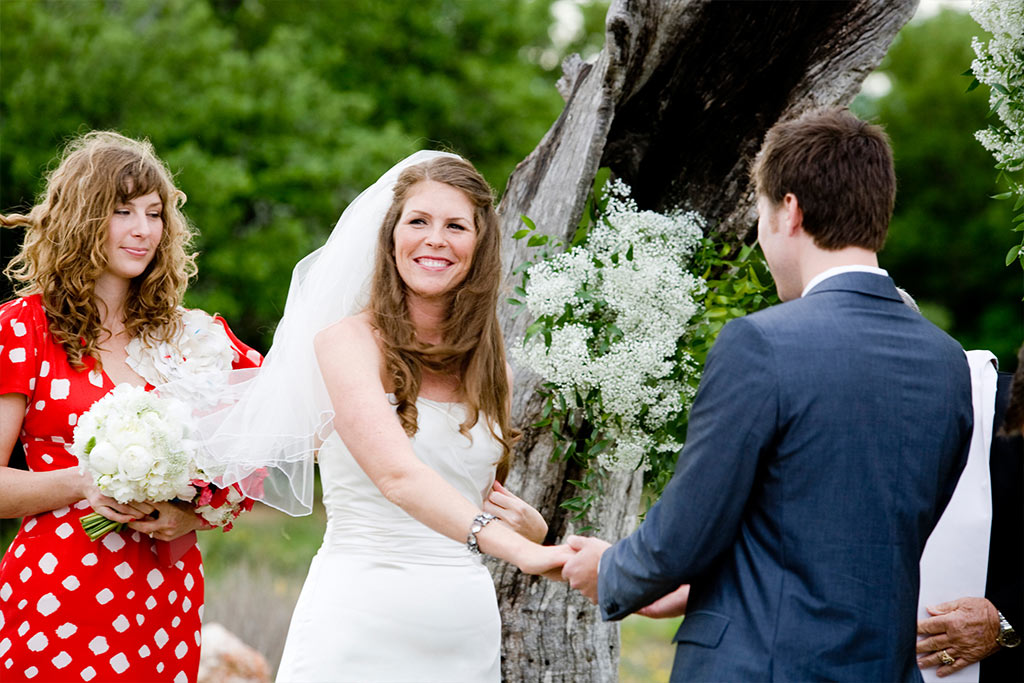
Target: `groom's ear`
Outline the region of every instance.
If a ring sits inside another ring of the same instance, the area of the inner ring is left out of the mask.
[[[796,195],[792,193],[786,193],[781,202],[784,210],[782,217],[781,226],[788,236],[794,236],[799,230],[803,230],[803,217],[802,208]]]

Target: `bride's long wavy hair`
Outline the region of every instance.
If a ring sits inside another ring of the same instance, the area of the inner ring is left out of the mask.
[[[95,293],[95,282],[107,266],[106,246],[109,222],[117,205],[156,191],[162,202],[163,231],[155,255],[145,271],[131,281],[124,307],[124,326],[129,337],[171,342],[181,319],[179,309],[188,280],[197,271],[190,248],[193,233],[180,208],[186,196],[174,186],[170,172],[156,155],[150,142],[135,140],[110,131],[93,131],[73,139],[65,148],[58,167],[49,174],[41,199],[27,214],[0,215],[0,226],[27,228],[21,249],[3,272],[16,284],[16,294],[24,296],[40,293],[52,336],[61,344],[74,368],[84,368],[83,357],[92,356],[100,367],[99,344],[104,332]]]
[[[368,311],[381,343],[387,374],[393,379],[398,418],[409,437],[417,432],[417,399],[424,370],[458,377],[462,402],[467,406],[466,420],[460,426],[460,432],[467,436],[482,412],[494,437],[502,444],[503,454],[497,465],[497,478],[503,482],[511,463],[512,446],[521,434],[510,425],[509,385],[504,346],[496,309],[500,287],[501,260],[499,223],[490,186],[468,161],[452,157],[442,157],[404,169],[396,182],[393,201],[383,221],[379,235]],[[443,183],[460,190],[475,207],[474,220],[477,238],[470,268],[464,280],[450,293],[448,312],[442,327],[442,342],[436,345],[426,344],[417,339],[407,306],[407,287],[399,274],[395,260],[394,231],[411,187],[428,180]]]

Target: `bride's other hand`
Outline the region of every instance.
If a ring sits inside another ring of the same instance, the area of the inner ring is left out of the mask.
[[[649,605],[637,611],[637,614],[651,618],[671,618],[685,615],[690,588],[690,584],[684,584],[674,591],[665,595]]]
[[[132,529],[148,535],[155,540],[170,541],[182,536],[192,531],[205,527],[201,519],[188,504],[168,502],[159,502],[155,503],[137,503],[137,505],[148,509],[147,516],[155,512],[155,518],[146,517],[138,521],[133,521],[127,525]]]
[[[547,534],[548,526],[545,520],[537,510],[510,491],[499,482],[495,480],[490,493],[483,503],[482,508],[485,512],[492,514],[507,524],[519,534],[537,543],[542,543]]]

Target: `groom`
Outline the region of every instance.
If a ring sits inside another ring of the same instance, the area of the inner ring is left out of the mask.
[[[966,460],[972,424],[970,377],[963,349],[952,339],[902,303],[890,277],[877,263],[894,203],[895,179],[889,142],[880,128],[861,121],[844,109],[826,109],[772,127],[753,167],[758,197],[758,238],[784,303],[725,325],[708,358],[674,477],[635,533],[612,546],[596,538],[570,537],[577,553],[564,567],[563,576],[599,605],[604,620],[619,619],[691,583],[685,618],[674,639],[678,644],[671,680],[821,680],[920,681],[915,658],[916,609],[919,561],[925,541],[948,501]]]

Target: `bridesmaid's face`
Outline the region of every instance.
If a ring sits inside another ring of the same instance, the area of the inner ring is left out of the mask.
[[[415,184],[410,189],[394,231],[395,259],[399,275],[412,292],[426,299],[443,296],[459,285],[465,278],[471,266],[477,235],[474,219],[475,207],[462,191],[447,184],[426,180]]]
[[[142,274],[154,257],[164,229],[162,202],[159,193],[153,192],[117,205],[109,221],[107,238],[105,248],[107,259],[106,272],[119,278],[130,279]]]

